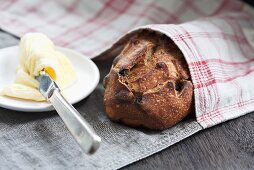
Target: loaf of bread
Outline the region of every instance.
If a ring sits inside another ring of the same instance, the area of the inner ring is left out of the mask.
[[[104,104],[107,115],[112,121],[119,122],[132,126],[142,126],[151,129],[165,129],[174,125],[180,121],[193,111],[193,85],[191,81],[187,64],[181,52],[171,39],[164,35],[146,30],[139,33],[132,37],[125,45],[121,53],[114,59],[112,67],[109,73],[104,79],[105,94],[104,95]]]

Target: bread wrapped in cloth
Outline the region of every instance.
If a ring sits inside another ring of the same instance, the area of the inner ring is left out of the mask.
[[[176,124],[188,115],[193,109],[193,88],[187,64],[181,52],[175,44],[169,38],[163,35],[152,32],[144,31],[132,37],[125,45],[121,53],[114,59],[112,67],[109,74],[104,79],[105,94],[104,95],[104,104],[107,115],[112,121],[121,122],[127,125],[134,126],[142,126],[151,129],[166,129]]]

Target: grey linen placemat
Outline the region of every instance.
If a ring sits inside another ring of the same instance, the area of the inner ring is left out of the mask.
[[[137,129],[110,122],[105,114],[102,103],[104,90],[102,84],[102,79],[108,72],[111,65],[111,61],[101,61],[96,63],[100,70],[101,80],[94,92],[88,97],[75,105],[76,108],[95,129],[98,134],[102,137],[102,143],[100,148],[96,154],[89,156],[83,153],[70,134],[62,121],[56,112],[32,113],[26,113],[13,111],[0,108],[0,169],[90,169],[117,169],[146,157],[160,151],[177,142],[203,129],[193,118],[182,122],[170,129],[162,131],[153,131],[142,129]],[[2,31],[0,33],[0,48],[18,44],[18,39]]]

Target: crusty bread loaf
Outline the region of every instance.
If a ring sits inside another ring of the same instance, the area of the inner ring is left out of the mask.
[[[148,31],[144,31],[132,37],[124,47],[121,53],[114,59],[112,67],[109,74],[104,79],[105,94],[104,95],[104,104],[107,115],[113,121],[120,122],[132,126],[141,126],[153,129],[163,129],[171,127],[180,121],[192,111],[193,105],[193,87],[187,65],[182,53],[174,43],[169,38],[164,35]]]

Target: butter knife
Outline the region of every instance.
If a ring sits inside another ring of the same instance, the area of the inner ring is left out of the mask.
[[[59,88],[56,83],[52,80],[50,76],[44,72],[43,72],[38,76],[36,78],[39,82],[39,90],[42,95],[51,103],[73,136],[82,149],[88,154],[93,154],[98,149],[100,145],[101,139],[95,132],[91,126],[89,124],[72,105],[63,97]]]

